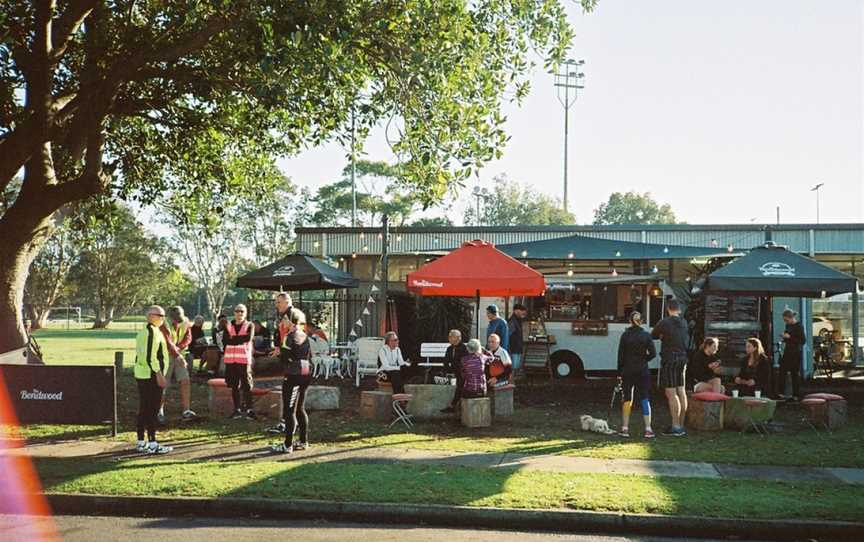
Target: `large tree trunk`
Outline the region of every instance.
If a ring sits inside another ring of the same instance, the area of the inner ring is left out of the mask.
[[[38,252],[41,242],[36,242],[33,238],[38,236],[38,232],[30,231],[28,235],[16,230],[16,226],[0,219],[0,238],[4,239],[0,251],[0,354],[22,347],[28,343],[24,329],[22,313],[24,288],[30,265]]]
[[[47,309],[37,314],[37,318],[33,319],[32,325],[33,329],[43,329],[47,324],[48,318],[50,314],[51,310]]]
[[[114,319],[114,307],[105,307],[97,306],[95,317],[92,329],[106,329]]]

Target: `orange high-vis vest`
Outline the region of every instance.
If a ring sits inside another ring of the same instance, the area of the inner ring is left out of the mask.
[[[253,345],[251,339],[249,342],[239,345],[226,345],[224,353],[224,364],[252,364]],[[245,320],[240,329],[239,333],[235,330],[233,322],[229,322],[226,326],[226,331],[230,337],[248,334],[250,331],[251,322]]]

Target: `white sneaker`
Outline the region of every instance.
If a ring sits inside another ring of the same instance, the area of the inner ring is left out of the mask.
[[[185,421],[189,421],[194,419],[197,418],[197,414],[193,411],[190,409],[191,410],[187,410],[182,413],[182,419]]]
[[[146,441],[138,441],[136,448],[136,452],[139,453],[143,453],[147,452],[147,448],[148,448]]]
[[[162,455],[172,452],[173,448],[169,446],[163,446],[155,442],[148,444],[147,453],[151,455]]]

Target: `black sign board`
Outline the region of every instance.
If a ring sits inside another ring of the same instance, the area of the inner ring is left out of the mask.
[[[52,424],[116,424],[116,374],[114,366],[11,365],[0,365],[0,369],[12,405],[21,424],[47,423]]]

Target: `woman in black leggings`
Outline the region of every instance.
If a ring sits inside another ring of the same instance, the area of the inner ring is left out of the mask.
[[[308,416],[305,410],[305,403],[306,393],[311,381],[311,353],[309,340],[302,328],[302,323],[299,316],[303,314],[297,311],[298,315],[292,314],[291,320],[294,325],[293,331],[286,335],[280,349],[280,356],[284,369],[284,378],[282,387],[283,415],[286,424],[285,439],[284,443],[273,445],[270,449],[275,453],[291,453],[296,450],[305,450],[308,446]],[[299,440],[294,443],[294,436],[295,432],[299,433]]]

